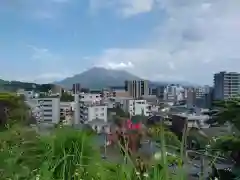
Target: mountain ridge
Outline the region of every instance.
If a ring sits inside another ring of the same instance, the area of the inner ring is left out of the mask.
[[[62,86],[67,88],[71,88],[72,84],[79,83],[80,83],[82,87],[97,89],[99,89],[112,86],[124,86],[125,79],[126,80],[137,80],[144,79],[130,73],[124,70],[116,70],[108,69],[100,67],[95,67],[78,74],[77,74],[71,77],[68,77],[60,81],[54,83]],[[180,82],[179,83],[167,82],[156,82],[149,80],[150,84],[162,85],[173,84],[180,84]],[[181,83],[189,85],[191,84],[187,82],[181,82]]]

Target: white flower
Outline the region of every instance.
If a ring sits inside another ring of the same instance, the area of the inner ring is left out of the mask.
[[[40,175],[38,175],[40,174],[36,175],[36,180],[40,180]]]
[[[143,174],[144,177],[148,177],[148,174],[146,173]]]
[[[136,172],[136,175],[140,175],[140,173],[138,172]]]

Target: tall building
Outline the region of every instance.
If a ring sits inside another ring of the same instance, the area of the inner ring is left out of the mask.
[[[234,72],[220,72],[215,74],[214,75],[214,99],[217,100],[222,100],[239,95],[240,91],[240,73]]]
[[[164,91],[166,87],[167,86],[158,86],[156,89],[157,92],[156,93],[157,97],[162,100],[163,100],[164,96]]]
[[[73,94],[77,94],[81,92],[81,87],[80,83],[76,83],[72,85],[72,88]]]
[[[134,98],[139,98],[146,95],[149,95],[149,88],[148,81],[144,80],[133,80],[131,81],[125,81],[125,90],[129,92],[129,95],[133,97]]]
[[[186,103],[188,107],[191,107],[195,105],[196,103],[196,92],[194,88],[191,88],[187,89],[187,94]]]

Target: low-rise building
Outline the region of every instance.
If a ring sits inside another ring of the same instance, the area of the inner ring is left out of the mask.
[[[123,109],[124,109],[126,113],[127,111],[131,116],[140,115],[149,116],[151,114],[150,107],[146,100],[142,100],[130,99],[131,100],[127,100],[124,102]]]
[[[79,102],[80,114],[80,121],[83,123],[92,121],[97,119],[107,122],[107,105],[104,104],[100,94],[82,94],[81,93]]]
[[[84,122],[88,122],[92,121],[96,119],[103,120],[101,121],[107,122],[107,106],[99,104],[94,104],[85,102],[85,103],[80,104],[80,121]]]
[[[187,128],[193,128],[202,129],[209,128],[210,126],[209,124],[205,123],[208,119],[209,121],[209,116],[207,115],[199,115],[183,113],[177,113],[179,114],[175,114],[171,115],[172,121],[172,127],[174,130],[175,131],[180,133],[181,131],[182,133],[185,127],[187,122]]]
[[[60,119],[60,98],[39,98],[34,100],[38,103],[37,104],[38,112],[37,113],[39,117],[39,121],[42,122],[47,123],[51,123],[55,124],[59,123]]]

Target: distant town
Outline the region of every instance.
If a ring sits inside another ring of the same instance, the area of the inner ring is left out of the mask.
[[[72,89],[65,89],[56,85],[52,87],[46,92],[39,92],[39,90],[33,87],[32,90],[19,89],[17,94],[21,94],[27,97],[27,103],[31,106],[39,121],[51,123],[58,123],[62,120],[69,124],[78,124],[94,122],[105,124],[109,121],[108,109],[120,108],[131,117],[138,115],[142,115],[147,117],[158,116],[162,116],[162,112],[166,109],[176,115],[190,117],[196,116],[196,121],[201,121],[200,125],[204,126],[204,122],[209,118],[207,114],[209,114],[211,110],[213,100],[223,100],[232,97],[237,96],[240,82],[239,80],[240,74],[233,72],[221,72],[214,75],[214,86],[190,87],[185,87],[178,84],[172,84],[153,87],[149,86],[148,81],[144,80],[137,80],[125,81],[125,86],[119,87],[107,87],[103,89],[95,90],[80,86],[82,84],[77,82],[72,85]]]

